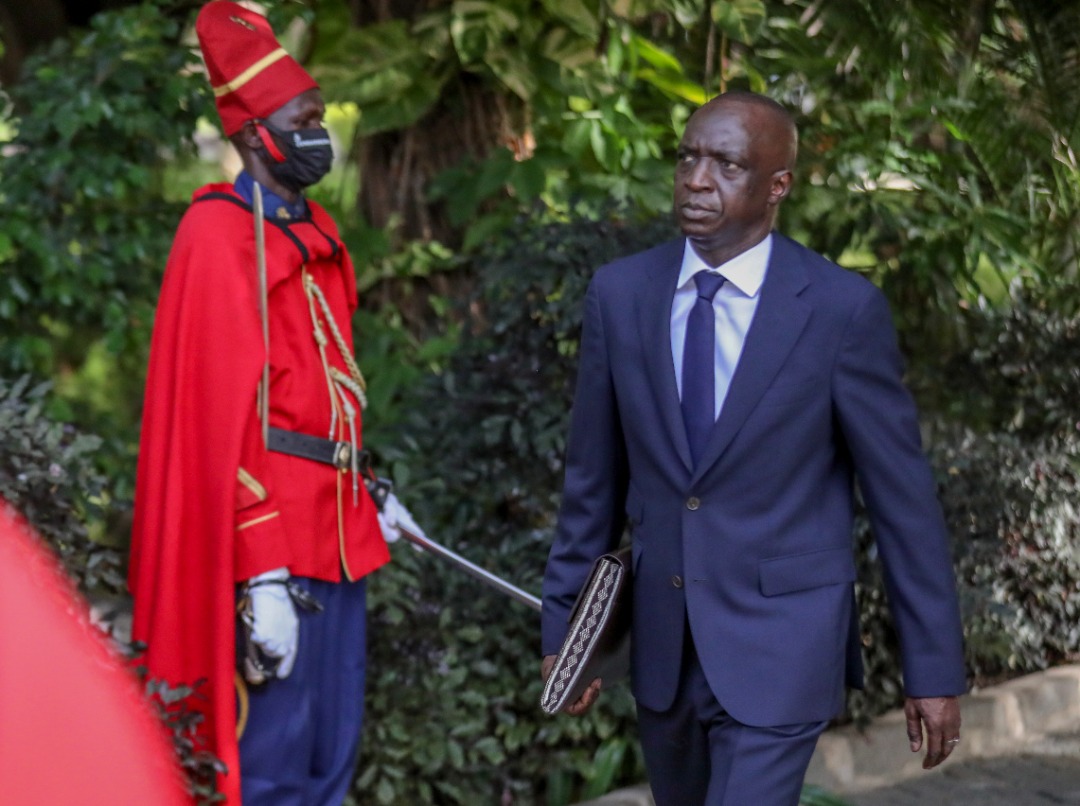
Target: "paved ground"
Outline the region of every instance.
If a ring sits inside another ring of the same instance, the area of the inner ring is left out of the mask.
[[[1080,803],[1080,664],[1037,673],[968,695],[963,699],[962,743],[946,763],[931,772],[921,770],[921,756],[911,754],[907,746],[902,712],[892,712],[876,719],[864,732],[849,727],[827,732],[820,740],[806,780],[843,798],[852,806],[1047,806]],[[583,806],[654,806],[647,785],[620,790]]]
[[[895,784],[844,797],[854,806],[1000,806],[1050,806],[1058,804],[1080,804],[1080,731],[1068,733],[1051,734],[1027,747],[1018,754],[962,761],[954,766],[947,762],[938,773],[909,778]]]
[[[902,712],[892,712],[876,719],[863,734],[848,727],[822,736],[807,779],[845,798],[855,806],[899,806],[906,803],[921,806],[1042,806],[1046,804],[1080,804],[1080,664],[1039,672],[964,697],[962,742],[948,762],[930,773],[920,769],[920,758],[907,751]]]

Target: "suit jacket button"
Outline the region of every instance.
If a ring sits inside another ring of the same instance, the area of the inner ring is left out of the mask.
[[[675,575],[671,577],[671,582],[674,588],[681,589],[683,586],[683,581],[679,575]]]
[[[700,502],[699,498],[695,497],[691,497],[687,500],[686,505],[689,510],[694,511],[698,510],[700,506]]]

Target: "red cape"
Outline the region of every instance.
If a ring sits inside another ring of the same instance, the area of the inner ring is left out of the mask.
[[[207,680],[199,690],[206,698],[204,731],[210,749],[229,767],[218,783],[230,803],[240,803],[238,750],[236,732],[233,546],[234,540],[234,493],[244,425],[253,407],[264,358],[254,255],[254,231],[251,213],[226,184],[203,187],[180,224],[165,273],[151,344],[137,478],[129,583],[135,602],[133,637],[148,644],[145,660],[151,675],[175,685]],[[335,225],[320,207],[310,204],[316,227],[294,227],[300,234],[267,224],[268,285],[272,288],[296,272],[305,260],[330,255],[341,264],[351,313],[356,307],[355,275],[337,239]]]

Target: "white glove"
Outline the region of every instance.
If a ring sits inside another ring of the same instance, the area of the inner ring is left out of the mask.
[[[389,543],[396,542],[401,536],[401,528],[417,536],[426,538],[425,533],[416,523],[411,514],[399,501],[393,492],[388,492],[382,511],[378,513],[379,522],[385,540]]]
[[[275,675],[280,679],[287,678],[291,672],[297,656],[299,631],[299,621],[293,602],[284,583],[290,578],[287,569],[283,567],[263,573],[250,579],[248,583],[254,586],[248,590],[251,601],[253,621],[251,640],[269,656],[282,659]],[[272,584],[253,585],[259,582]]]

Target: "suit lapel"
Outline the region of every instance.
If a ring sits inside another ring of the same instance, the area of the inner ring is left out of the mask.
[[[668,437],[688,471],[692,470],[692,461],[682,416],[671,349],[670,330],[671,306],[678,278],[685,241],[679,238],[660,252],[654,265],[648,268],[646,282],[642,285],[637,301],[640,332],[650,385]]]
[[[797,297],[810,281],[793,242],[775,233],[773,246],[759,304],[748,332],[740,358],[719,417],[713,428],[707,445],[694,472],[694,481],[698,480],[721,456],[771,383],[802,332],[810,315],[810,306]]]

